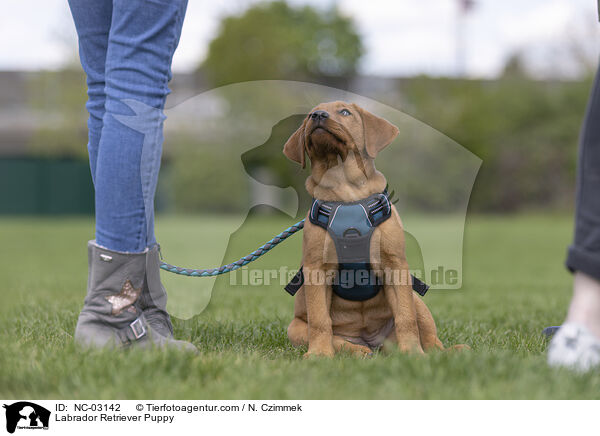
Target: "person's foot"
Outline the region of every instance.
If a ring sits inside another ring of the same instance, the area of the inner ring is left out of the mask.
[[[550,345],[548,353],[548,364],[553,367],[564,367],[578,371],[584,372],[596,367],[600,366],[600,340],[587,328],[581,324],[573,322],[569,322],[562,325],[553,338]]]
[[[555,334],[549,347],[548,358],[549,365],[569,367],[576,370],[585,371],[600,365],[600,281],[580,271],[576,271],[574,276],[573,295],[565,322]]]
[[[552,338],[560,328],[560,326],[551,326],[547,327],[542,330],[542,334],[549,338]]]
[[[167,311],[167,294],[165,289],[161,282],[160,275],[160,247],[156,245],[150,248],[146,254],[146,269],[142,291],[140,297],[140,307],[149,325],[157,332],[161,335],[168,338],[173,338],[173,328],[170,316]]]
[[[585,326],[596,338],[600,339],[600,282],[595,278],[580,271],[574,273],[573,295],[565,323],[573,322]]]
[[[100,348],[112,347],[173,348],[197,353],[196,347],[187,342],[174,340],[168,325],[164,325],[167,335],[161,334],[159,330],[155,329],[156,319],[148,320],[141,307],[142,293],[146,276],[147,252],[139,253],[122,253],[111,251],[90,241],[88,247],[89,274],[87,295],[76,326],[75,341],[83,346]],[[149,308],[160,309],[153,304],[152,295],[148,294],[145,300]],[[166,294],[163,301],[166,305]]]

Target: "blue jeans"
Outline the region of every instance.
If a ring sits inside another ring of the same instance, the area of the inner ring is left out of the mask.
[[[86,107],[89,113],[88,127],[89,135],[88,150],[92,177],[95,189],[96,227],[96,243],[109,249],[124,252],[141,252],[156,243],[154,232],[154,199],[162,151],[165,98],[169,92],[168,83],[171,78],[171,63],[180,35],[188,0],[68,0],[78,35],[81,64],[87,76],[88,100]]]

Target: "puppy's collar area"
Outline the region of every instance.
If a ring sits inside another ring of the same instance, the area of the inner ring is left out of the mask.
[[[375,228],[392,216],[392,210],[389,193],[385,191],[355,202],[343,202],[325,201],[314,199],[312,203],[309,215],[310,222],[328,231],[334,243],[338,259],[338,276],[332,286],[333,291],[342,298],[354,301],[365,301],[377,295],[381,288],[381,284],[377,279],[371,268],[370,249],[371,237]],[[292,295],[296,293],[304,282],[302,267],[294,279],[285,287],[286,291]],[[413,289],[421,295],[425,294],[430,287],[412,275]]]

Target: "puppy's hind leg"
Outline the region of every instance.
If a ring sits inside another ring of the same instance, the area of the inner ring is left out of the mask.
[[[294,347],[300,347],[298,346],[308,345],[308,324],[303,320],[297,317],[295,317],[292,321],[288,327],[287,331],[288,337],[290,341]]]
[[[349,352],[355,356],[364,357],[373,355],[373,351],[367,346],[356,344],[347,340],[340,336],[334,335],[333,338],[333,345],[336,352]]]
[[[471,348],[465,344],[459,344],[447,347],[445,347],[437,335],[437,329],[432,315],[425,303],[415,294],[415,302],[417,314],[417,322],[419,329],[421,343],[424,350],[427,351],[435,349],[446,351],[455,350],[455,351],[462,350],[467,350]]]
[[[297,347],[302,346],[308,346],[308,323],[301,319],[302,318],[295,317],[288,327],[287,334],[288,332],[288,337],[293,346]],[[359,356],[367,356],[372,355],[372,350],[368,347],[350,342],[340,336],[334,335],[333,338],[333,345],[336,352],[346,351]]]
[[[423,301],[414,293],[414,298],[417,315],[417,324],[419,329],[420,341],[425,352],[434,349],[444,350],[444,346],[438,337],[435,322],[431,313]]]

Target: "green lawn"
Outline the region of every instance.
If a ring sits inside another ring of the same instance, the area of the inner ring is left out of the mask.
[[[155,351],[96,352],[79,350],[71,342],[77,315],[84,298],[87,268],[85,243],[94,230],[90,219],[0,218],[0,275],[3,294],[0,312],[0,398],[111,398],[228,399],[232,398],[305,399],[365,399],[600,398],[600,372],[580,376],[563,370],[550,370],[545,363],[546,340],[541,336],[541,328],[561,322],[569,299],[570,277],[561,264],[572,231],[569,217],[529,215],[516,217],[471,216],[465,228],[464,287],[460,291],[432,291],[424,298],[435,318],[444,344],[469,343],[473,350],[462,353],[434,353],[424,357],[380,354],[364,360],[341,355],[332,360],[302,360],[303,351],[290,347],[285,332],[292,315],[293,301],[276,282],[268,286],[231,286],[229,276],[218,278],[212,297],[209,292],[211,283],[200,278],[164,277],[170,293],[170,310],[181,318],[175,320],[176,336],[189,339],[201,349],[199,356]],[[222,217],[160,217],[156,225],[166,259],[175,264],[206,266],[215,257],[211,251],[222,242],[233,223]],[[227,249],[227,262],[249,252],[288,223],[277,217],[252,221],[234,235]],[[298,234],[254,264],[258,268],[295,267],[299,260],[300,238]]]

